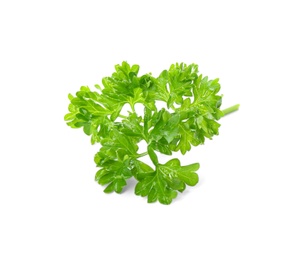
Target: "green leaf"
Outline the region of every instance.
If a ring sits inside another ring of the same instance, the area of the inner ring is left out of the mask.
[[[149,146],[153,149],[160,152],[161,153],[168,155],[172,155],[172,152],[170,148],[169,144],[165,138],[163,138],[157,141],[152,141]]]
[[[150,203],[158,201],[163,204],[167,205],[171,203],[173,199],[177,197],[177,192],[168,187],[168,186],[166,182],[161,175],[156,172],[153,172],[152,176],[148,176],[138,183],[135,188],[135,194],[143,197],[147,196],[148,198],[148,203]]]
[[[192,96],[192,92],[193,84],[195,80],[198,76],[197,74],[198,70],[198,66],[196,64],[192,64],[188,66],[183,63],[179,64],[178,63],[171,65],[171,66],[168,72],[168,83],[170,90],[170,97],[168,101],[168,107],[171,107],[174,103],[181,104],[183,100],[182,96]]]
[[[168,112],[164,110],[160,110],[159,113],[157,121],[153,129],[150,133],[151,138],[155,140],[156,141],[161,140],[159,139],[164,138],[169,142],[171,142],[178,134],[178,129],[177,127],[180,120],[180,118],[179,114],[174,114],[172,115]]]
[[[185,185],[193,186],[197,184],[198,180],[198,175],[194,172],[199,169],[199,164],[193,164],[186,166],[181,166],[179,159],[172,159],[163,165],[159,164],[154,172],[147,174],[147,176],[139,181],[135,188],[135,194],[143,197],[147,196],[149,203],[153,202],[158,201],[163,204],[170,204],[177,195],[177,191],[181,192],[185,189]]]
[[[102,89],[100,85],[98,84],[96,84],[94,85],[96,89],[100,90],[102,93]]]
[[[108,89],[104,89],[103,91],[102,89],[102,94],[100,97],[100,99],[104,106],[110,111],[112,111],[111,114],[111,120],[114,121],[119,115],[123,106],[128,102],[128,98],[130,98],[126,95],[114,93],[110,90],[110,92]]]
[[[99,142],[103,145],[98,153],[100,158],[103,158],[103,160],[97,162],[95,159],[95,163],[96,162],[98,166],[102,166],[102,164],[108,155],[109,156],[114,156],[117,154],[118,150],[120,154],[124,153],[124,155],[128,155],[128,157],[133,158],[137,158],[137,153],[138,147],[134,139],[130,137],[124,135],[116,130],[112,130],[109,135],[109,137],[104,138]]]
[[[127,119],[122,120],[122,127],[120,131],[126,135],[129,136],[133,136],[138,137],[142,139],[147,140],[147,137],[145,132],[144,127],[142,123],[142,117],[137,116],[137,114],[135,113],[130,113],[129,117],[125,118]]]
[[[69,109],[70,113],[66,114],[64,119],[69,122],[66,123],[73,128],[78,128],[83,127],[84,133],[88,135],[92,135],[91,139],[91,143],[93,144],[100,141],[100,138],[98,129],[104,119],[107,115],[107,111],[103,107],[98,105],[94,101],[85,99],[82,97],[86,96],[85,92],[89,93],[89,88],[82,86],[80,92],[77,91],[78,97],[74,97],[70,96],[71,104],[69,105]]]
[[[184,124],[180,124],[179,128],[180,132],[180,140],[176,148],[176,150],[180,150],[182,154],[184,154],[188,151],[190,151],[191,147],[191,143],[193,139],[193,135],[188,125],[183,123]]]
[[[175,178],[178,178],[186,184],[190,186],[195,186],[198,182],[198,176],[195,172],[199,169],[199,164],[197,163],[185,166],[181,166],[179,160],[177,159],[172,159],[165,164],[159,166],[159,169],[167,179],[171,180]]]
[[[168,71],[166,70],[164,70],[159,76],[158,78],[154,80],[155,84],[155,99],[158,100],[166,102],[168,102],[170,95],[170,94],[168,91],[167,87],[169,80]]]
[[[114,129],[113,134],[114,140],[118,146],[119,146],[123,149],[127,151],[130,155],[137,155],[138,146],[133,142],[131,138],[127,138],[129,137],[123,135],[119,132],[115,130]]]
[[[128,169],[129,161],[122,162],[116,161],[112,161],[111,164],[106,167],[104,167],[97,172],[95,176],[95,179],[99,184],[104,185],[108,185],[104,190],[105,193],[110,193],[112,192],[121,193],[124,187],[127,183],[126,180],[132,177],[132,172]]]

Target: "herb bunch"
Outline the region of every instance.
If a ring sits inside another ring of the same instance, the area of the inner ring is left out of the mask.
[[[97,91],[92,91],[88,86],[82,86],[75,96],[69,94],[69,112],[64,118],[69,126],[73,128],[83,128],[84,133],[91,137],[91,144],[99,143],[101,147],[94,159],[98,168],[95,178],[98,183],[106,186],[104,193],[121,193],[130,178],[136,178],[135,194],[140,196],[147,197],[149,203],[157,201],[163,204],[170,204],[174,198],[188,186],[193,186],[197,184],[199,179],[197,174],[199,163],[182,166],[178,158],[174,158],[163,164],[159,163],[157,153],[168,155],[180,151],[183,155],[190,150],[192,145],[197,146],[203,144],[206,138],[211,139],[213,135],[218,135],[220,125],[217,121],[223,116],[238,109],[238,104],[226,110],[221,111],[222,96],[218,94],[220,88],[219,79],[211,80],[198,73],[198,65],[194,64],[188,65],[181,63],[172,64],[169,70],[164,70],[158,77],[154,77],[150,74],[138,75],[139,65],[130,66],[126,61],[119,65],[115,65],[115,71],[111,77],[103,77],[101,86],[95,85]],[[146,152],[138,153],[138,144],[141,140],[145,142],[147,147]],[[142,156],[149,156],[154,166],[153,168],[141,160]],[[136,104],[142,104],[144,108],[143,116],[139,116]],[[131,108],[127,115],[123,115],[121,111],[126,104]]]

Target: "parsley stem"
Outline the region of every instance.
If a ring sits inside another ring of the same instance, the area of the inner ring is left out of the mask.
[[[176,110],[176,109],[173,104],[172,106],[171,104],[170,108],[174,111]]]
[[[136,157],[138,158],[148,155],[148,152],[143,152],[145,153],[138,154]]]
[[[230,107],[223,110],[222,111],[225,117],[228,113],[229,114],[238,110],[240,105],[238,104],[235,105]]]

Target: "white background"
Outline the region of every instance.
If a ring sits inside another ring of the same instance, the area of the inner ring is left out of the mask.
[[[304,46],[303,33],[304,15],[300,1],[128,1],[0,1],[0,101],[1,121],[0,134],[0,259],[204,259],[208,260],[219,259],[304,259],[304,235],[303,98]],[[104,194],[101,187],[94,180],[96,169],[93,157],[99,145],[91,146],[88,137],[80,130],[74,130],[67,127],[63,119],[68,103],[67,94],[76,92],[82,84],[91,86],[112,73],[114,65],[124,60],[141,66],[141,73],[151,72],[156,75],[175,62],[198,63],[201,73],[212,78],[219,77],[222,86],[223,108],[240,102],[240,111],[221,119],[220,135],[181,158],[183,164],[200,162],[200,183],[182,194],[169,206],[158,204],[147,204],[145,199],[132,194],[134,183],[122,194]]]

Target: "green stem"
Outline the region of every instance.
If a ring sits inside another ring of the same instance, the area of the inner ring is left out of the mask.
[[[174,105],[170,105],[172,106],[170,108],[174,111],[176,111],[176,107],[175,109]]]
[[[125,116],[120,114],[118,117],[126,119],[128,119],[128,116]]]
[[[136,157],[138,158],[143,157],[149,154],[147,153],[149,152],[143,152],[145,153],[138,154]]]
[[[229,114],[238,110],[240,105],[238,104],[235,105],[230,107],[223,110],[222,111],[225,117],[228,113]]]

